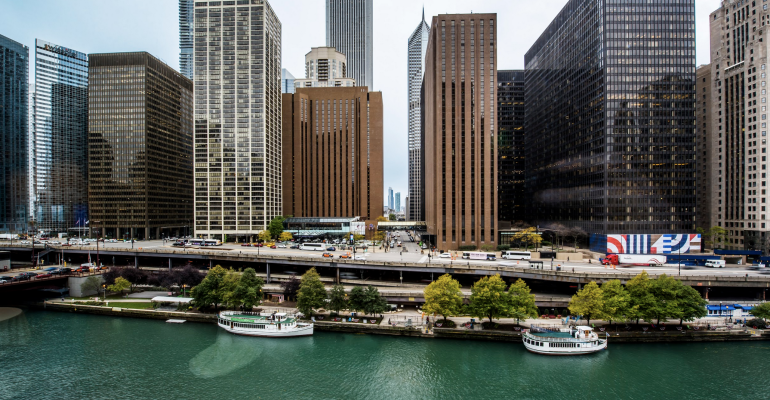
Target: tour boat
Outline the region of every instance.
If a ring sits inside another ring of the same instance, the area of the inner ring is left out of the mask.
[[[218,323],[219,327],[223,328],[228,332],[240,335],[266,337],[286,337],[309,336],[313,334],[313,324],[298,322],[296,316],[284,313],[263,313],[231,311],[221,311],[218,317]]]
[[[522,336],[525,347],[528,351],[539,354],[554,355],[577,355],[588,354],[607,349],[607,339],[600,339],[590,326],[578,326],[567,329],[562,329],[558,332],[548,331],[540,332],[526,331]]]

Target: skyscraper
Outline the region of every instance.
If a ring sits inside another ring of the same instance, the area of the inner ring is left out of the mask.
[[[424,217],[424,178],[422,168],[422,154],[423,150],[421,132],[421,90],[423,79],[425,56],[430,28],[425,20],[423,9],[422,20],[408,40],[408,110],[409,116],[408,125],[408,166],[409,170],[408,205],[409,214],[406,218],[412,221],[422,221]]]
[[[89,111],[88,170],[90,228],[99,230],[103,236],[117,238],[159,238],[163,235],[183,235],[193,215],[192,124],[193,83],[188,79],[147,52],[89,54]]]
[[[525,136],[524,125],[525,117],[524,94],[524,82],[525,72],[521,70],[499,70],[497,74],[498,82],[497,94],[498,148],[498,199],[499,221],[516,221],[528,219],[524,211],[527,198],[524,188],[525,170],[525,159],[524,142]]]
[[[605,234],[612,233],[656,234],[694,232],[695,185],[694,134],[695,46],[694,0],[673,0],[661,2],[619,2],[607,0],[570,0],[525,55],[526,154],[537,155],[526,158],[526,188],[533,197],[532,221],[542,226],[554,222],[581,227],[589,233]]]
[[[394,208],[394,193],[392,187],[389,187],[388,190],[388,209],[391,210]]]
[[[305,55],[305,79],[295,79],[295,88],[320,87],[352,87],[356,85],[355,80],[347,76],[346,63],[346,56],[332,47],[315,47]]]
[[[495,245],[497,226],[496,114],[497,110],[496,83],[497,77],[496,58],[496,14],[443,14],[432,18],[426,57],[424,85],[425,207],[428,234],[424,237],[440,249],[454,249],[466,245]]]
[[[30,215],[28,211],[29,201],[29,161],[28,157],[29,147],[28,129],[29,95],[28,76],[29,48],[4,36],[0,35],[0,232],[25,232]]]
[[[401,211],[401,194],[400,192],[396,192],[395,195],[395,204],[394,209],[395,209],[397,213]]]
[[[347,57],[348,72],[346,76],[355,79],[357,86],[366,86],[370,91],[374,90],[373,85],[373,0],[326,0],[326,46],[335,48]]]
[[[223,235],[250,237],[265,229],[272,219],[282,214],[281,185],[281,24],[269,3],[263,0],[217,2],[195,2],[195,24],[200,27],[194,42],[195,68],[195,194],[196,234],[225,239]]]
[[[711,116],[712,110],[712,85],[711,64],[699,66],[696,70],[695,114],[696,156],[696,198],[697,202],[695,223],[697,227],[708,231],[712,226],[717,225],[713,211],[717,211],[718,201],[712,194],[720,183],[712,181],[713,177],[712,172],[714,162],[718,164],[718,160],[712,160],[714,147],[716,141],[712,136],[713,132]]]
[[[88,217],[88,163],[87,159],[88,135],[88,57],[84,53],[37,39],[35,49],[35,88],[33,126],[34,144],[34,211],[38,229],[49,233],[66,232],[72,228],[74,233],[85,234]]]
[[[282,67],[281,78],[281,89],[282,93],[295,93],[295,77],[286,69]]]
[[[179,58],[180,71],[184,76],[191,80],[193,79],[194,71],[194,60],[193,56],[194,42],[194,6],[195,0],[179,0],[179,25],[180,47],[180,60]]]
[[[696,97],[699,119],[697,139],[702,139],[704,132],[708,136],[710,175],[711,204],[710,217],[712,224],[728,230],[723,245],[730,249],[770,251],[770,219],[768,187],[770,183],[767,176],[770,165],[768,161],[767,124],[767,79],[770,36],[768,29],[770,13],[766,2],[723,0],[720,8],[710,13],[710,67],[708,73],[698,69],[699,82]]]

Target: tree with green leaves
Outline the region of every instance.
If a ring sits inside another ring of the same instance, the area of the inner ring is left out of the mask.
[[[603,317],[604,302],[602,290],[595,281],[592,281],[586,285],[571,298],[568,308],[573,315],[581,316],[586,319],[587,323],[590,323],[591,318],[599,319]]]
[[[283,223],[285,218],[282,216],[278,216],[273,218],[269,224],[267,230],[269,231],[272,238],[278,238],[284,230]]]
[[[323,283],[320,281],[320,276],[314,268],[310,268],[301,278],[297,299],[297,307],[304,315],[312,315],[313,309],[323,308],[326,304],[326,290]]]
[[[216,310],[219,304],[223,303],[225,294],[223,288],[224,279],[227,274],[227,271],[219,265],[217,265],[211,269],[201,283],[192,288],[191,294],[194,304],[200,308],[207,307],[213,304]]]
[[[242,306],[244,310],[251,311],[255,305],[259,305],[260,301],[262,298],[262,288],[264,285],[264,281],[258,276],[253,268],[246,268],[241,275],[233,291],[231,299],[235,304],[235,306]]]
[[[509,302],[509,315],[517,319],[517,322],[523,319],[538,317],[538,309],[535,302],[535,296],[530,293],[530,289],[523,279],[519,279],[511,285],[508,290]]]
[[[387,306],[387,303],[383,296],[381,295],[376,287],[369,285],[364,292],[364,299],[363,310],[365,314],[375,316],[384,312]]]
[[[328,294],[329,302],[329,308],[339,314],[339,311],[347,308],[348,307],[347,303],[348,301],[343,285],[337,284],[332,287]]]
[[[665,274],[662,274],[652,281],[648,289],[656,301],[644,308],[639,308],[642,312],[642,317],[647,321],[657,320],[658,325],[661,321],[666,322],[668,317],[679,318],[680,311],[677,302],[677,296],[682,285],[681,282]]]
[[[365,306],[365,292],[362,286],[357,286],[352,289],[349,297],[348,306],[350,310],[355,311],[363,311]]]
[[[644,310],[655,306],[656,299],[649,289],[652,283],[647,272],[644,270],[625,284],[630,297],[630,306],[626,317],[630,320],[635,320],[638,325],[639,319],[644,318]]]
[[[86,279],[80,286],[81,291],[84,295],[88,295],[92,292],[98,294],[102,287],[102,281],[100,277],[92,276]]]
[[[284,231],[279,236],[279,240],[285,242],[289,241],[293,239],[293,237],[292,233]]]
[[[483,277],[473,284],[471,289],[470,304],[469,308],[471,315],[481,318],[489,318],[490,325],[494,319],[510,316],[510,298],[505,290],[507,286],[498,273],[497,275]]]
[[[754,317],[763,319],[767,324],[767,320],[770,319],[770,302],[766,302],[752,308],[751,313]]]
[[[396,215],[391,213],[390,215],[389,213],[389,220],[392,221],[396,221]]]
[[[123,290],[127,289],[131,287],[131,283],[126,279],[122,277],[117,277],[112,285],[111,285],[106,288],[112,292],[122,294]]]
[[[262,230],[258,235],[258,240],[262,241],[263,242],[269,242],[273,239],[269,230]]]
[[[448,316],[457,315],[460,311],[463,301],[462,294],[459,282],[451,277],[448,273],[440,277],[435,281],[429,284],[424,290],[425,303],[422,309],[429,314],[438,314],[443,316],[444,322]]]
[[[678,315],[680,319],[680,326],[685,321],[692,321],[698,318],[702,318],[707,316],[706,306],[708,303],[697,290],[690,286],[681,284],[677,296],[676,304],[678,311]]]
[[[229,307],[238,308],[242,305],[243,299],[237,296],[236,291],[240,278],[240,274],[235,271],[231,268],[227,270],[220,289],[223,295],[223,304],[225,304]]]
[[[629,310],[631,302],[631,297],[627,290],[623,286],[620,280],[615,279],[606,282],[602,284],[603,311],[602,312],[607,319],[611,322],[616,321],[626,320]]]
[[[723,243],[727,235],[727,230],[719,226],[714,226],[709,229],[702,227],[698,227],[696,230],[697,233],[701,234],[703,239],[704,245],[704,250],[707,244],[711,245],[712,249],[717,249],[719,244]]]
[[[527,250],[529,249],[529,245],[534,245],[536,249],[542,241],[541,235],[537,233],[537,229],[534,227],[528,227],[517,232],[513,235],[512,240],[519,242],[524,242]]]

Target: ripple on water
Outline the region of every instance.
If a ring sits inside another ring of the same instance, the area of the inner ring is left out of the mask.
[[[189,369],[194,375],[204,378],[213,378],[229,374],[237,370],[247,366],[256,360],[263,350],[259,343],[252,338],[238,336],[224,332],[220,332],[217,336],[216,342],[196,355],[189,363]]]

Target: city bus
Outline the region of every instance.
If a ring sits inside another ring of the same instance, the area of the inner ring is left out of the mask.
[[[478,252],[464,252],[462,256],[463,259],[480,260],[487,260],[492,261],[496,260],[496,256],[494,253]]]
[[[212,239],[205,239],[203,245],[206,246],[221,246],[222,244],[220,240]]]
[[[531,258],[531,253],[528,251],[512,251],[508,250],[510,251],[504,251],[502,255],[503,260],[504,259],[513,260],[530,260]]]
[[[300,245],[300,249],[302,250],[319,251],[325,251],[325,248],[323,243],[304,243]]]
[[[188,244],[192,246],[203,246],[204,244],[204,239],[198,239],[192,238],[194,239],[189,239]]]

